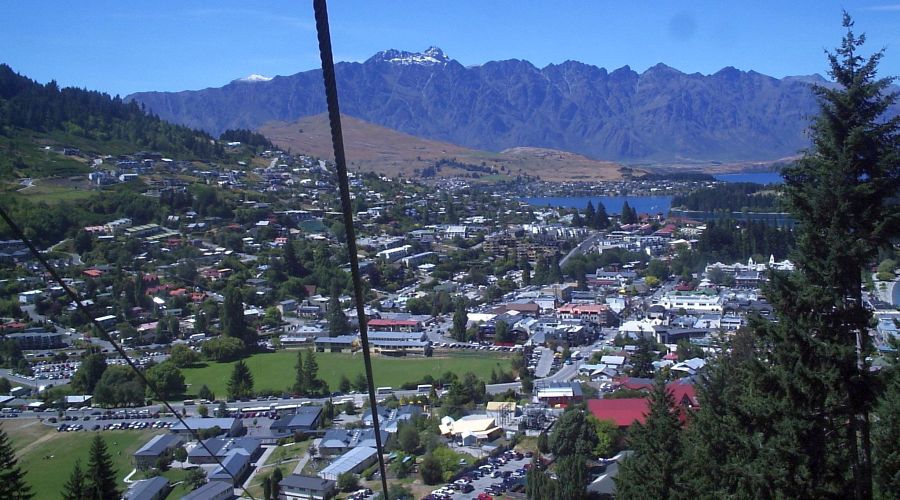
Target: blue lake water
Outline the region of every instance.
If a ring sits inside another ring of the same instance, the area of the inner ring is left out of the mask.
[[[729,174],[713,175],[718,180],[732,183],[743,182],[762,184],[781,184],[785,181],[778,172],[753,172],[751,173],[743,173]]]
[[[521,200],[531,205],[543,207],[547,206],[584,209],[590,200],[596,207],[601,201],[609,214],[620,214],[625,201],[639,213],[646,213],[653,214],[658,213],[667,214],[671,206],[672,196],[596,196],[592,197],[547,197],[525,198]]]

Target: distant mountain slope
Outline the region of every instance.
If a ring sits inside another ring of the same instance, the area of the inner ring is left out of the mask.
[[[474,150],[443,142],[415,137],[348,116],[342,116],[342,126],[347,157],[351,170],[373,171],[389,175],[403,174],[408,177],[421,177],[420,173],[442,160],[452,160],[474,166],[494,166],[500,174],[514,176],[522,172],[548,180],[592,180],[621,178],[618,164],[589,159],[576,154],[540,148],[517,148],[497,153]],[[277,145],[298,152],[306,152],[322,158],[333,159],[333,151],[327,114],[320,114],[291,122],[269,122],[258,130]],[[471,173],[448,165],[435,172],[438,177]]]
[[[527,61],[505,60],[466,68],[434,47],[420,54],[392,50],[379,53],[363,63],[338,63],[336,69],[343,113],[415,136],[450,142],[475,149],[495,151],[522,146],[567,150],[602,159],[648,161],[721,160],[768,160],[792,155],[808,144],[805,130],[817,109],[809,82],[825,81],[816,75],[776,79],[753,71],[745,72],[729,67],[711,75],[686,74],[660,63],[640,74],[626,67],[612,71],[573,61],[538,69]],[[322,80],[318,69],[261,81],[237,80],[223,87],[173,93],[148,92],[129,95],[165,119],[216,133],[227,128],[256,128],[272,120],[290,121],[325,112]]]

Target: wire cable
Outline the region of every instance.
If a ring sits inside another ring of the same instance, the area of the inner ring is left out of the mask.
[[[369,400],[372,417],[380,473],[384,499],[388,500],[388,490],[377,406],[363,297],[358,261],[356,241],[343,140],[337,88],[331,43],[326,0],[313,0],[317,32],[332,140],[334,151],[347,244],[354,290],[355,302],[367,380]]]
[[[22,240],[32,254],[74,302],[79,310],[83,313],[106,341],[110,343],[116,352],[123,357],[127,364],[135,373],[144,385],[149,388],[160,401],[190,433],[193,438],[197,439],[200,445],[232,479],[237,486],[238,479],[231,471],[226,468],[223,463],[200,438],[199,434],[189,426],[170,403],[162,397],[155,384],[151,384],[144,374],[126,352],[109,334],[99,323],[83,303],[81,296],[64,282],[53,266],[42,256],[40,252],[17,224],[13,220],[2,206],[0,206],[0,216],[9,226],[18,238]],[[243,490],[246,495],[255,500],[250,492]]]

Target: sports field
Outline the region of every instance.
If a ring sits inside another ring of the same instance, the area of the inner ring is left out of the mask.
[[[31,487],[35,499],[60,498],[60,493],[72,470],[76,459],[80,459],[83,470],[87,466],[89,450],[92,438],[99,432],[90,431],[70,432],[56,432],[55,428],[40,423],[35,419],[10,419],[3,421],[0,425],[10,436],[20,466],[26,473],[25,478]],[[123,492],[126,486],[123,480],[133,469],[132,454],[154,435],[164,432],[160,430],[129,430],[125,431],[99,431],[100,435],[104,438],[117,473],[120,488]]]
[[[372,360],[375,385],[397,388],[407,382],[415,382],[427,375],[437,377],[449,371],[461,376],[467,372],[472,372],[484,380],[488,380],[492,370],[510,371],[510,357],[493,352],[481,353],[457,353],[429,358],[396,358],[373,356]],[[253,355],[244,360],[253,375],[255,391],[269,390],[279,392],[288,390],[294,383],[297,351],[280,351]],[[342,374],[352,381],[365,371],[362,354],[328,353],[316,353],[319,369],[319,377],[327,383],[332,391],[337,391]],[[182,369],[190,394],[194,395],[204,383],[219,397],[225,397],[227,384],[234,363],[211,363],[203,367]]]

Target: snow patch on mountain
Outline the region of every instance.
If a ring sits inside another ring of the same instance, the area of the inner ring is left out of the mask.
[[[427,66],[439,64],[445,64],[451,60],[439,48],[433,46],[422,52],[415,53],[391,49],[379,52],[366,62],[383,62],[402,65],[423,65]]]
[[[255,82],[265,82],[269,81],[273,79],[273,77],[269,77],[257,74],[252,74],[248,76],[235,81],[251,83]]]

